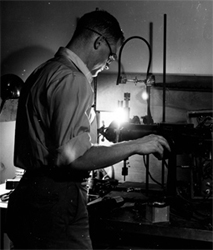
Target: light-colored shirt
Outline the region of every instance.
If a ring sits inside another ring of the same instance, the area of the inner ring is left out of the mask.
[[[16,124],[15,146],[14,157],[14,165],[25,169],[32,168],[37,168],[43,165],[48,165],[63,166],[67,165],[85,153],[92,145],[90,134],[90,123],[91,109],[93,102],[93,90],[91,86],[92,76],[89,70],[80,58],[67,48],[60,48],[53,59],[48,61],[36,69],[27,80],[21,91],[21,95],[18,108]]]

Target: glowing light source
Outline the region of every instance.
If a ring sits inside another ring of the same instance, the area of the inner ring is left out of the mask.
[[[119,128],[121,124],[127,122],[128,120],[128,116],[127,111],[126,109],[122,107],[118,107],[115,111],[113,116],[114,116],[113,122],[114,120],[118,126],[118,128]]]
[[[148,100],[149,96],[146,90],[144,90],[141,95],[142,99],[144,100]]]

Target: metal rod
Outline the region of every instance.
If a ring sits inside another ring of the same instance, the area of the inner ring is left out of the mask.
[[[147,100],[147,112],[148,120],[148,124],[152,124],[153,122],[153,120],[151,114],[151,105],[150,101],[151,97],[151,87],[149,86],[147,86],[148,99]],[[153,25],[154,24],[150,23],[150,27],[149,42],[151,51],[152,51],[153,41]],[[151,61],[150,66],[149,73],[151,73],[152,69],[152,58],[149,60]],[[148,79],[148,74],[147,76],[147,81]],[[151,55],[152,57],[152,54]]]
[[[162,164],[162,173],[161,180],[162,188],[164,188],[164,181],[165,167],[164,169],[165,164],[165,160],[163,157]]]
[[[96,113],[97,110],[97,77],[95,77],[93,81],[94,83],[94,109]]]
[[[146,166],[146,195],[148,195],[149,189],[149,155],[145,156],[146,158],[146,164],[145,162]]]
[[[152,53],[153,51],[153,24],[151,21],[150,26],[149,41],[150,46]],[[150,69],[150,74],[152,71],[152,64],[151,62]],[[152,63],[152,58],[151,61]]]
[[[164,36],[163,47],[163,117],[162,121],[165,122],[165,111],[166,95],[166,46],[167,30],[167,16],[168,15],[164,14],[164,34],[163,38]]]
[[[164,25],[163,48],[163,107],[162,122],[165,123],[166,109],[165,107],[166,103],[166,48],[167,26],[167,16],[168,15],[164,14]],[[162,162],[162,188],[164,185],[164,181],[165,163],[165,159],[163,159]]]
[[[168,169],[167,180],[167,184],[166,191],[168,196],[170,196],[174,197],[174,196],[176,193],[176,182],[177,178],[175,177],[177,177],[176,170],[176,154],[174,153],[172,153],[169,158],[168,161]]]

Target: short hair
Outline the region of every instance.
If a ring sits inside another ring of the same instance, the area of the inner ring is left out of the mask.
[[[73,38],[76,38],[83,35],[86,38],[91,37],[91,33],[90,29],[94,30],[100,33],[106,38],[110,41],[116,42],[120,40],[121,40],[122,43],[124,40],[124,36],[123,32],[120,27],[119,23],[115,17],[106,11],[104,10],[96,10],[85,14],[78,20],[76,29],[74,33]]]

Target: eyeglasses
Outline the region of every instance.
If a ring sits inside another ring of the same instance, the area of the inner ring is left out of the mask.
[[[110,53],[108,57],[107,62],[108,64],[117,59],[117,55],[114,53],[113,53],[110,45],[107,39],[100,33],[95,30],[92,29],[88,27],[85,27],[85,29],[89,30],[101,36],[105,41],[110,51]]]

